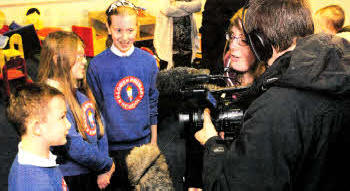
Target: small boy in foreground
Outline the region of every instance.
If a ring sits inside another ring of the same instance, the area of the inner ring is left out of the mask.
[[[9,104],[7,108],[7,116],[10,122],[14,124],[16,130],[21,138],[18,148],[18,153],[12,164],[8,178],[9,190],[14,191],[31,191],[68,190],[62,175],[57,166],[56,161],[56,156],[50,152],[50,146],[62,145],[66,143],[66,138],[70,125],[66,117],[66,106],[63,94],[57,90],[46,85],[33,83],[19,88],[10,98]]]

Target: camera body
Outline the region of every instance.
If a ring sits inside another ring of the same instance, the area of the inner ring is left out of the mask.
[[[231,141],[235,140],[239,133],[242,126],[245,107],[242,103],[237,102],[235,95],[240,92],[246,90],[246,88],[227,88],[219,90],[210,90],[206,88],[202,87],[196,87],[192,86],[192,88],[189,87],[182,91],[183,95],[187,95],[182,99],[187,101],[184,102],[190,103],[188,107],[181,107],[184,108],[178,114],[178,121],[186,126],[193,128],[195,132],[203,128],[203,113],[205,108],[210,108],[211,119],[218,133],[219,132],[224,132],[226,141]]]
[[[253,88],[247,87],[225,87],[227,77],[222,75],[209,75],[210,71],[199,69],[184,67],[178,67],[168,70],[159,72],[157,78],[157,89],[160,91],[159,98],[160,111],[158,116],[161,120],[166,119],[167,116],[174,116],[174,114],[178,117],[178,121],[182,123],[188,133],[191,134],[203,128],[203,119],[202,115],[205,108],[209,108],[211,112],[212,121],[218,132],[224,132],[227,140],[234,140],[239,133],[241,128],[245,109],[248,107],[253,97],[250,93]]]

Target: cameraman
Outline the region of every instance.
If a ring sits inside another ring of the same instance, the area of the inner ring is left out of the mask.
[[[196,139],[205,147],[204,166],[203,172],[204,190],[231,190],[248,191],[255,190],[342,190],[348,181],[344,172],[349,172],[349,161],[348,152],[350,139],[348,127],[350,118],[349,103],[344,97],[349,96],[350,88],[350,44],[344,40],[334,36],[322,34],[313,35],[313,25],[310,11],[306,3],[301,0],[254,0],[249,3],[244,24],[246,31],[251,35],[253,30],[261,32],[268,40],[272,47],[271,55],[265,52],[255,54],[262,58],[267,57],[268,69],[261,77],[257,79],[260,89],[266,90],[256,99],[252,103],[245,112],[243,124],[239,137],[230,145],[222,143],[210,119],[209,111],[205,109],[203,129],[195,134]]]

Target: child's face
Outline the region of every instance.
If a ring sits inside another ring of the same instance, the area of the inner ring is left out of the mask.
[[[79,80],[84,78],[85,74],[85,68],[87,63],[86,59],[84,55],[84,50],[82,46],[82,45],[79,44],[78,47],[78,49],[76,61],[72,67],[71,69],[71,73],[73,76],[73,78]]]
[[[134,42],[136,38],[137,30],[137,24],[136,15],[112,15],[111,18],[111,25],[107,26],[109,33],[112,37],[114,46],[118,48],[121,52],[125,52],[129,50],[132,47]]]
[[[71,125],[69,121],[67,120],[66,115],[67,110],[66,109],[66,104],[63,98],[59,96],[56,96],[51,99],[48,104],[48,109],[46,122],[41,123],[41,135],[46,142],[47,142],[48,146],[53,146],[62,145],[66,143],[67,142],[66,137],[66,136]]]

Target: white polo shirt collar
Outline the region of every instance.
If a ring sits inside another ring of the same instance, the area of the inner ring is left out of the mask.
[[[112,52],[118,56],[122,57],[126,57],[130,56],[133,52],[135,48],[134,48],[133,44],[132,47],[126,52],[121,52],[118,48],[114,46],[114,45],[113,43],[110,49]]]
[[[18,145],[18,160],[19,164],[26,165],[30,165],[42,167],[54,167],[59,165],[56,162],[56,160],[57,156],[52,154],[50,151],[49,156],[49,158],[44,158],[33,154],[29,152],[24,151],[21,146],[21,141]]]

